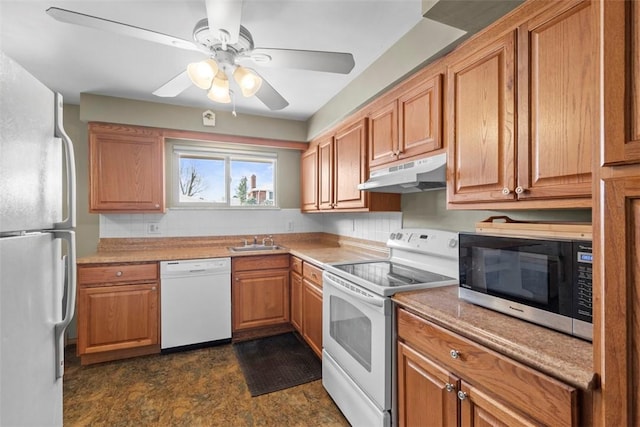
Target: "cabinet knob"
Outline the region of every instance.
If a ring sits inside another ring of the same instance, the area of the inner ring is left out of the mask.
[[[156,287],[154,286],[150,289],[153,291],[157,290],[156,289]]]
[[[450,354],[451,358],[456,359],[457,359],[461,356],[460,355],[459,351],[452,349],[451,351],[450,349]]]
[[[502,190],[502,194],[504,195],[508,195],[512,192],[511,191],[509,188],[505,187]]]
[[[467,393],[460,390],[461,391],[458,391],[457,395],[459,399],[459,400],[463,401],[464,400],[468,397],[468,395]]]
[[[515,193],[518,194],[522,194],[526,191],[525,190],[522,186],[517,186],[515,189]]]
[[[122,271],[118,271],[114,274],[118,277],[120,277],[124,274],[123,273]]]
[[[157,202],[155,205],[155,208],[160,208],[160,206]]]
[[[451,392],[455,391],[455,387],[454,385],[450,383],[446,383],[445,388],[447,392]]]

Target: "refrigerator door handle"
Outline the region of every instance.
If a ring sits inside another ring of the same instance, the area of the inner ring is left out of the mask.
[[[55,95],[55,137],[61,138],[64,144],[66,177],[67,192],[66,193],[67,217],[61,222],[54,224],[54,229],[71,229],[76,227],[76,175],[74,150],[72,142],[66,133],[63,126],[63,98],[61,94],[56,92]]]
[[[76,253],[75,232],[71,230],[57,230],[53,232],[55,238],[66,240],[68,244],[68,253],[65,257],[65,273],[64,277],[66,298],[66,304],[62,321],[55,324],[56,352],[56,378],[62,378],[64,371],[64,334],[65,330],[70,323],[75,314],[76,298]]]

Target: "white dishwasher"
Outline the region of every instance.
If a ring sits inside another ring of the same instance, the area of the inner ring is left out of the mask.
[[[161,349],[178,349],[177,347],[211,344],[217,341],[231,341],[231,258],[224,258],[166,261],[160,263],[161,281]]]

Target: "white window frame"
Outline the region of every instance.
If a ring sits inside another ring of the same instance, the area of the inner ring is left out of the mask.
[[[204,208],[227,209],[278,209],[277,190],[277,163],[278,157],[276,152],[239,150],[225,148],[184,145],[172,145],[171,154],[170,208]],[[191,156],[200,158],[225,159],[225,203],[209,202],[180,202],[180,160],[181,156]],[[274,195],[273,205],[231,205],[232,196],[231,167],[231,161],[242,161],[273,162],[273,187],[272,191]]]

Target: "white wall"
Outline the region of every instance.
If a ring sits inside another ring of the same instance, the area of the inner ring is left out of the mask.
[[[299,209],[262,210],[250,209],[235,210],[171,209],[164,214],[100,214],[100,238],[172,237],[239,235],[259,235],[289,233],[324,232],[362,239],[385,242],[390,231],[402,227],[402,212],[370,213],[302,214]],[[160,233],[150,235],[147,230],[149,223],[158,224]]]

